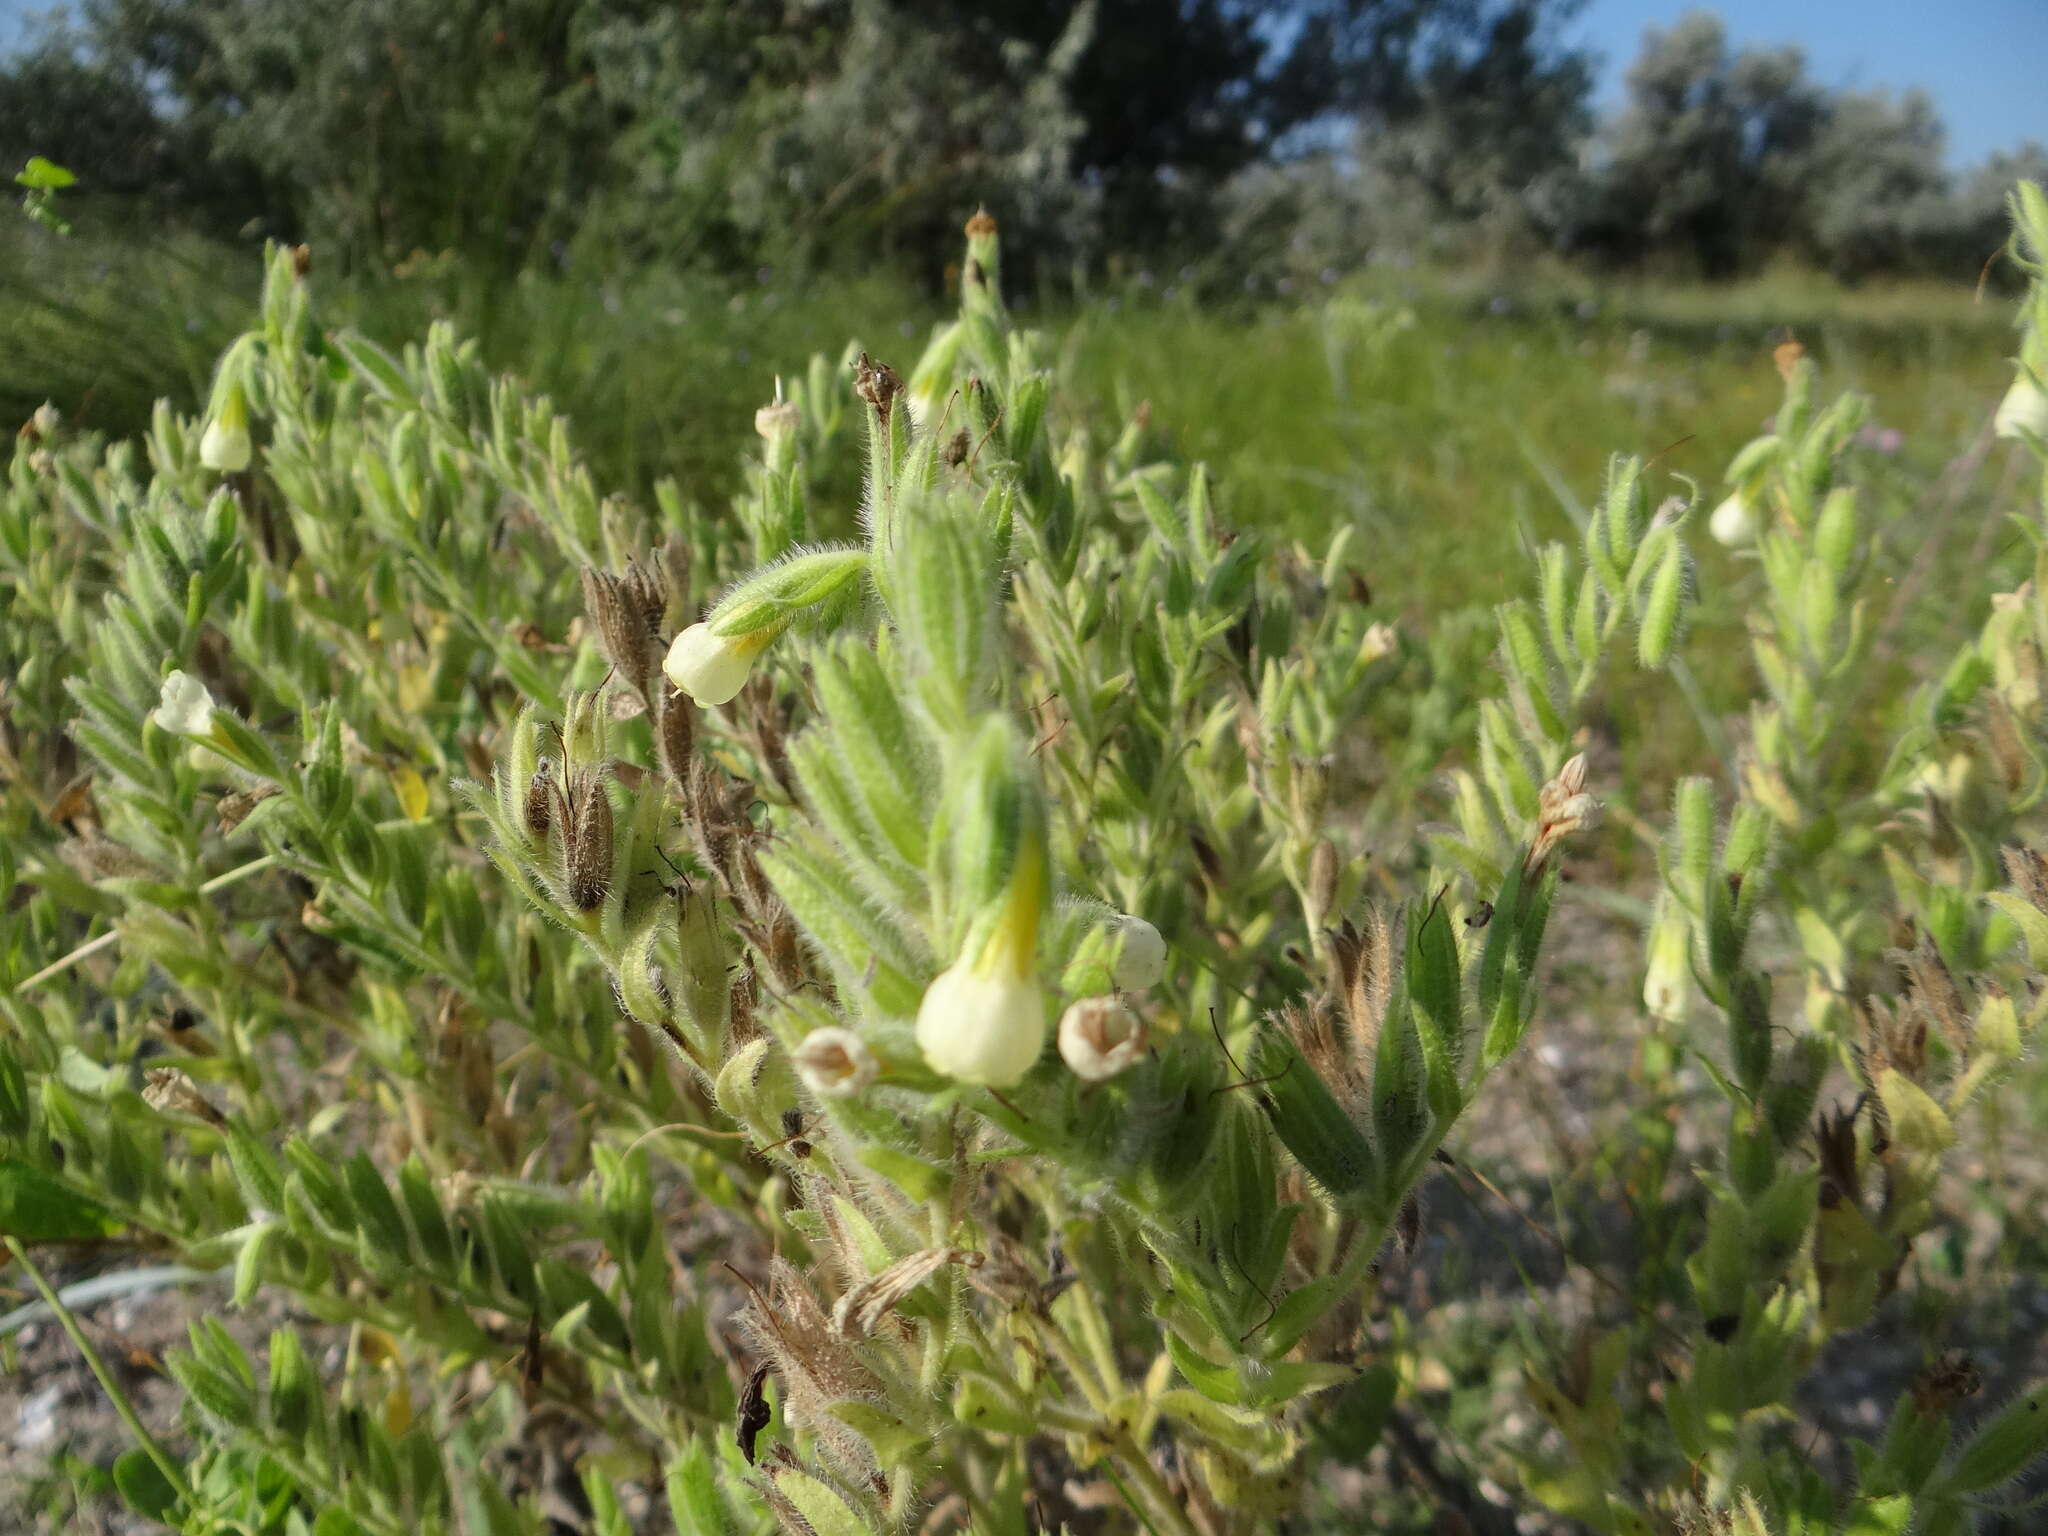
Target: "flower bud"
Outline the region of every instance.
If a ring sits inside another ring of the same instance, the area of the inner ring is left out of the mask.
[[[2016,440],[2028,435],[2048,443],[2048,392],[2024,370],[2016,378],[2001,402],[1994,419],[1994,432],[1997,437]]]
[[[822,1097],[843,1098],[855,1096],[873,1082],[879,1073],[879,1062],[865,1042],[852,1031],[835,1025],[810,1031],[792,1053],[792,1060],[807,1089]]]
[[[222,403],[207,425],[200,444],[200,460],[204,467],[222,473],[236,473],[246,469],[251,461],[252,451],[246,396],[242,385],[236,381],[228,386]]]
[[[763,629],[737,636],[719,636],[708,623],[700,622],[681,631],[672,643],[662,668],[672,683],[700,705],[710,706],[726,704],[741,691],[749,676],[753,661],[773,639],[774,629]]]
[[[1757,532],[1757,522],[1753,502],[1744,492],[1737,490],[1724,499],[1715,509],[1709,520],[1709,533],[1724,546],[1734,547],[1754,542]]]
[[[162,683],[160,704],[151,717],[160,728],[170,733],[198,738],[210,738],[215,705],[209,691],[203,683],[181,671],[173,671]]]
[[[1118,997],[1097,997],[1076,1001],[1065,1010],[1058,1025],[1057,1042],[1061,1057],[1075,1075],[1090,1083],[1105,1081],[1134,1065],[1143,1056],[1149,1036],[1144,1021]]]
[[[1168,947],[1157,928],[1145,919],[1125,914],[1117,916],[1113,925],[1120,940],[1114,971],[1114,983],[1121,992],[1140,992],[1155,986],[1164,977]]]

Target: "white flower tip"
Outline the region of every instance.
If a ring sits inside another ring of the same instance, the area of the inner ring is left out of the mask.
[[[1140,992],[1157,985],[1166,972],[1167,945],[1156,927],[1144,919],[1129,915],[1120,915],[1116,921],[1121,941],[1113,973],[1116,986],[1124,992]]]
[[[709,624],[700,622],[683,630],[674,638],[662,668],[671,682],[702,706],[725,705],[741,691],[749,677],[753,655],[760,647],[744,644],[749,637],[726,637],[715,634]]]
[[[917,1017],[916,1038],[927,1063],[937,1072],[960,1081],[998,1089],[1015,1085],[1035,1066],[1044,1042],[1045,1022],[1042,992],[1034,977],[987,976],[962,962],[940,974],[926,989]]]
[[[1994,419],[1994,434],[2000,438],[2018,440],[2029,434],[2048,443],[2048,392],[2023,372],[2016,378],[2001,402]]]
[[[875,1080],[879,1072],[879,1062],[865,1042],[851,1030],[833,1025],[809,1032],[792,1054],[792,1061],[805,1086],[819,1096],[841,1098],[855,1096]]]
[[[236,473],[247,469],[252,457],[252,444],[250,435],[246,428],[230,426],[217,418],[207,426],[200,443],[200,459],[203,466],[220,473]]]
[[[1725,546],[1733,547],[1754,541],[1756,533],[1756,521],[1753,509],[1747,500],[1738,492],[1728,496],[1716,507],[1709,520],[1709,531],[1712,537]]]
[[[160,702],[152,717],[158,726],[169,733],[192,737],[205,737],[211,734],[214,703],[209,691],[203,683],[180,670],[172,672],[162,683]]]
[[[1144,1021],[1118,997],[1097,997],[1076,1001],[1065,1010],[1058,1025],[1057,1042],[1061,1058],[1077,1076],[1090,1083],[1105,1081],[1130,1068],[1145,1054],[1148,1032]]]

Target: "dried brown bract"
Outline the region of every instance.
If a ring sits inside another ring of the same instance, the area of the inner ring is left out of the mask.
[[[142,1098],[149,1107],[163,1113],[174,1113],[192,1116],[212,1125],[224,1124],[224,1116],[203,1095],[190,1077],[178,1068],[160,1067],[151,1069],[146,1074]]]
[[[874,360],[864,351],[858,355],[854,366],[856,370],[855,389],[860,398],[873,408],[879,418],[886,420],[905,386],[902,379],[888,364]]]
[[[585,768],[572,778],[567,798],[568,819],[564,829],[564,860],[571,902],[581,911],[592,911],[603,904],[611,886],[614,839],[613,813],[602,768]]]
[[[1540,790],[1535,833],[1525,867],[1530,874],[1540,870],[1564,838],[1590,828],[1598,817],[1598,802],[1586,791],[1587,765],[1585,753],[1577,753]]]

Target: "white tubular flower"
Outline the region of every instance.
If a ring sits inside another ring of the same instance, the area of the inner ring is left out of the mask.
[[[1165,974],[1167,946],[1156,927],[1142,918],[1124,914],[1118,916],[1114,925],[1120,935],[1120,945],[1113,973],[1114,982],[1119,990],[1129,992],[1144,991],[1158,984]]]
[[[1643,994],[1645,1008],[1654,1018],[1671,1023],[1683,1022],[1688,1013],[1692,990],[1689,929],[1684,914],[1668,897],[1661,897],[1649,938],[1649,959]]]
[[[230,386],[219,410],[209,422],[200,442],[200,459],[203,466],[220,473],[235,473],[247,469],[252,457],[252,445],[249,429],[246,397],[240,383]]]
[[[959,1081],[998,1089],[1015,1085],[1033,1068],[1043,1048],[1046,1030],[1043,993],[1037,978],[1037,937],[1045,883],[1043,848],[1022,851],[994,926],[977,945],[972,940],[956,962],[928,985],[919,1008],[915,1035],[926,1061],[934,1070]]]
[[[1043,1047],[1045,1032],[1044,999],[1036,976],[1014,974],[1006,966],[990,970],[962,961],[939,975],[927,988],[918,1012],[916,1038],[927,1062],[937,1072],[962,1082],[996,1088],[1012,1087],[1032,1069]]]
[[[1127,1004],[1117,997],[1097,997],[1076,1001],[1065,1010],[1058,1025],[1057,1042],[1061,1057],[1075,1075],[1090,1083],[1102,1082],[1128,1069],[1144,1055],[1149,1035],[1145,1023]]]
[[[681,631],[673,641],[662,668],[671,682],[702,706],[724,705],[739,693],[748,679],[754,659],[767,647],[775,634],[772,627],[737,636],[719,636],[708,623],[698,622]]]
[[[851,1030],[830,1025],[807,1034],[792,1054],[792,1061],[805,1086],[821,1097],[845,1098],[856,1095],[872,1083],[879,1073],[879,1062],[864,1041]]]
[[[2016,378],[2001,402],[1994,419],[1994,433],[1999,438],[2019,440],[2027,434],[2048,443],[2048,392],[2023,370]]]
[[[1733,492],[1715,508],[1709,519],[1709,533],[1724,546],[1733,547],[1753,542],[1757,534],[1756,519],[1753,504],[1741,491]]]
[[[180,671],[174,671],[162,683],[160,704],[151,717],[159,727],[169,733],[202,739],[211,736],[214,701],[204,683]]]

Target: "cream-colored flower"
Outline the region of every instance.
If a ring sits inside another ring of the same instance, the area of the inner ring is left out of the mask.
[[[1757,534],[1757,521],[1753,502],[1739,490],[1724,499],[1711,514],[1708,525],[1710,534],[1724,546],[1733,547],[1753,542]]]
[[[1046,1035],[1045,1002],[1037,976],[1039,926],[1046,895],[1048,856],[1044,840],[1042,809],[1021,780],[1014,780],[1012,796],[984,793],[983,812],[991,812],[996,801],[1009,801],[1012,816],[1021,814],[1024,824],[1011,829],[1020,844],[1000,897],[979,913],[953,965],[931,981],[920,1002],[915,1037],[926,1061],[935,1071],[963,1082],[1000,1089],[1023,1080],[1038,1060]],[[997,728],[984,731],[976,749],[988,748],[972,772],[1015,774],[1012,732]]]
[[[991,973],[963,961],[940,974],[927,988],[919,1009],[915,1037],[928,1064],[936,1071],[963,1082],[997,1088],[1009,1087],[1020,1081],[1036,1063],[1045,1041],[1044,996],[1035,975],[1017,975],[1000,968]]]
[[[163,681],[159,706],[151,717],[160,728],[173,734],[202,738],[210,737],[215,706],[209,691],[203,683],[181,671],[174,671]]]
[[[1370,664],[1394,653],[1398,647],[1398,632],[1391,623],[1377,622],[1368,627],[1361,644],[1360,661]]]
[[[1149,1034],[1142,1018],[1118,997],[1106,996],[1079,1000],[1064,1010],[1057,1030],[1057,1044],[1062,1059],[1077,1076],[1091,1083],[1104,1081],[1128,1069],[1144,1055]]]
[[[1653,1017],[1668,1022],[1682,1022],[1687,1015],[1693,990],[1689,926],[1682,909],[1668,895],[1660,897],[1648,942],[1648,964],[1643,993],[1645,1008]]]
[[[724,705],[740,692],[748,679],[754,661],[774,637],[771,627],[736,636],[718,635],[708,623],[699,622],[683,630],[674,638],[662,668],[671,682],[702,706]]]
[[[252,457],[252,443],[249,429],[246,397],[240,382],[229,386],[220,408],[207,425],[200,444],[200,459],[203,466],[220,473],[236,473],[247,469]]]
[[[1120,943],[1113,974],[1115,984],[1121,991],[1132,992],[1144,991],[1156,985],[1164,977],[1168,947],[1156,927],[1144,919],[1122,913],[1113,921]]]
[[[879,1073],[879,1062],[865,1042],[851,1030],[830,1025],[807,1034],[792,1053],[792,1061],[805,1086],[819,1096],[841,1098],[855,1096],[873,1082]]]
[[[2027,434],[2048,443],[2048,391],[2023,371],[2016,378],[2001,402],[1994,419],[1994,432],[1999,438],[2020,439]]]

